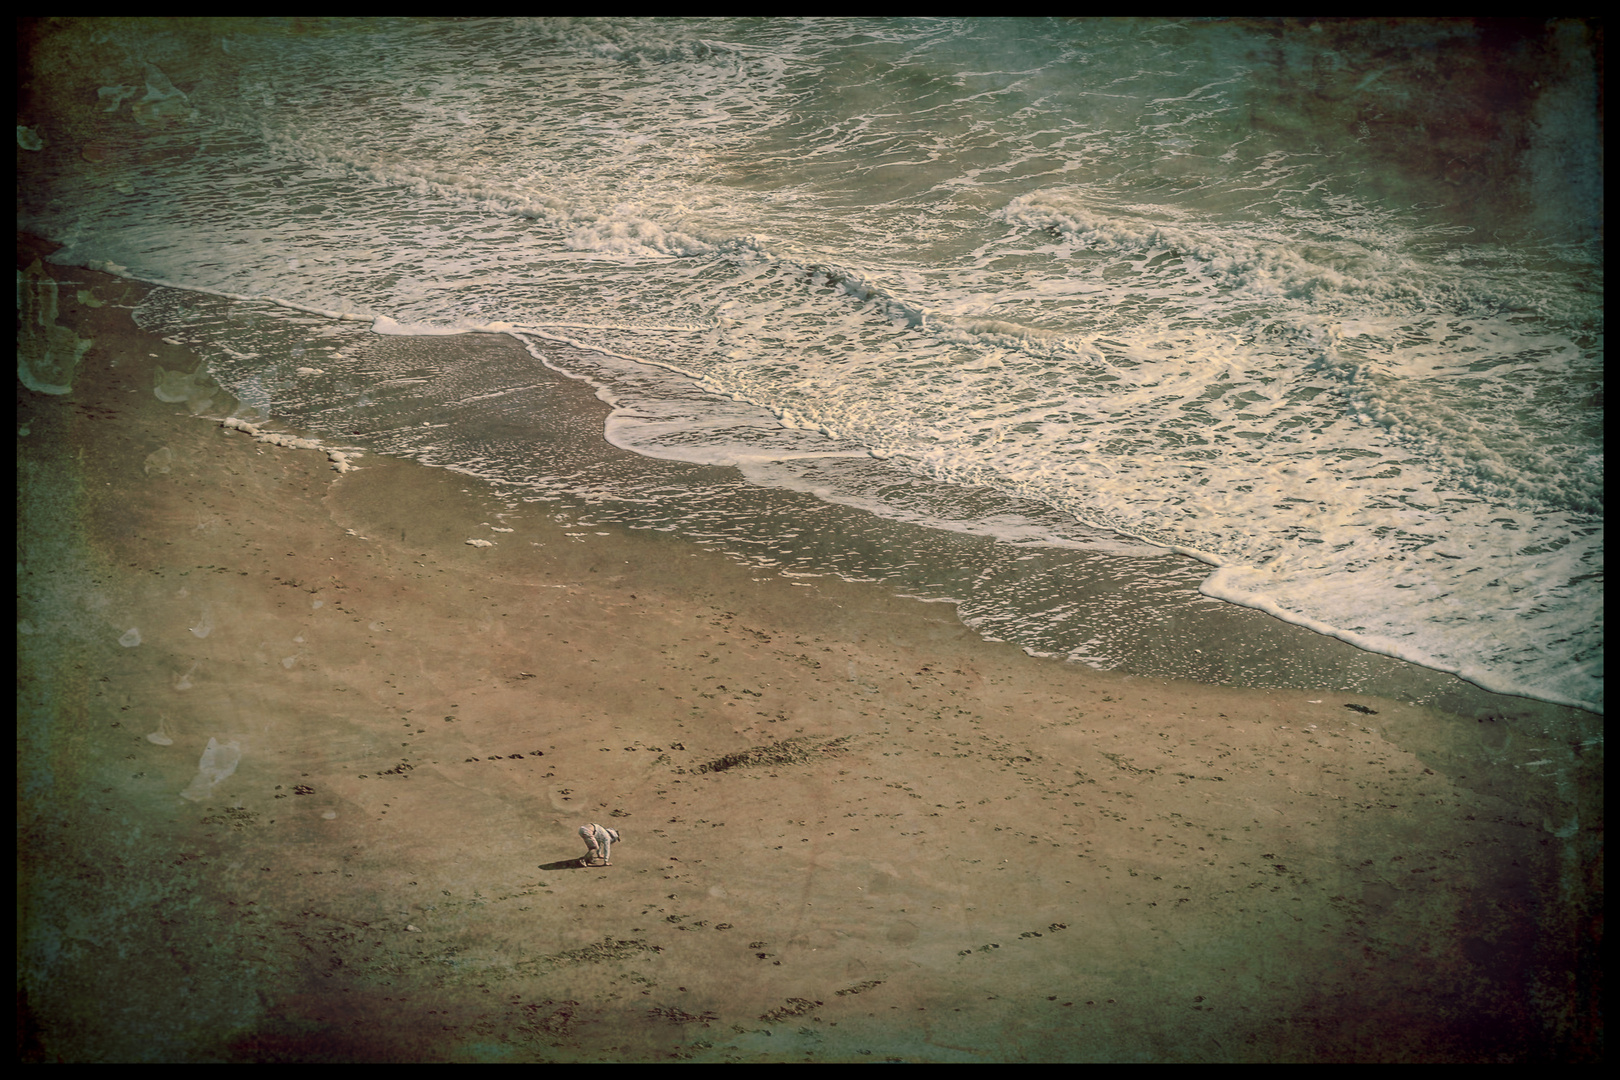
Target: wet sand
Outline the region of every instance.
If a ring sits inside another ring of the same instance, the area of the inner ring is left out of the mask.
[[[1242,690],[1101,673],[980,640],[940,606],[833,579],[785,579],[662,533],[624,531],[521,502],[457,473],[367,455],[340,474],[323,451],[273,447],[217,423],[225,398],[200,381],[190,402],[157,400],[155,368],[189,373],[197,359],[133,329],[127,312],[145,287],[54,266],[62,286],[56,322],[92,341],[68,395],[19,390],[19,1040],[25,1060],[306,1061],[1447,1061],[1590,1060],[1600,1054],[1601,720],[1504,697],[1498,711],[1465,717],[1386,699],[1294,690]],[[596,821],[622,832],[610,867],[580,868],[579,825]],[[587,391],[562,386],[559,408],[603,411]]]

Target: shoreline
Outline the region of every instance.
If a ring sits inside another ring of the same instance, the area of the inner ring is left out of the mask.
[[[1398,646],[1283,611],[1267,600],[1208,585],[1222,565],[1203,552],[1164,547],[1165,556],[1204,567],[1207,573],[1193,591],[1219,604],[1213,611],[1193,612],[1186,600],[1171,601],[1172,618],[1194,625],[1191,635],[1227,657],[1212,667],[1221,677],[1192,675],[1185,655],[1167,671],[1164,664],[1140,666],[1140,654],[1160,649],[1148,641],[1137,641],[1138,651],[1111,669],[1142,677],[1251,688],[1308,689],[1335,686],[1330,692],[1393,697],[1471,718],[1507,719],[1567,727],[1588,730],[1592,720],[1601,728],[1602,710],[1560,694],[1519,689],[1487,672],[1473,674],[1408,658]],[[592,393],[588,403],[583,388],[600,386],[543,358],[535,351],[563,352],[581,349],[565,339],[531,341],[516,333],[488,330],[414,338],[401,332],[381,335],[406,341],[435,342],[485,334],[542,361],[564,398],[578,392],[581,401],[568,408],[595,428],[608,418],[600,410],[611,409]],[[666,467],[698,475],[730,471],[726,467],[671,459],[648,458],[610,442],[599,433],[591,437],[598,457],[607,452],[627,456],[644,468]],[[173,284],[167,281],[118,277],[148,292],[165,288],[228,301],[252,301],[249,297]],[[371,322],[369,318],[277,300],[262,301],[334,321]],[[1078,569],[1076,575],[1137,580],[1144,573],[1138,569]],[[1268,658],[1281,653],[1306,670],[1302,676],[1278,676]],[[878,517],[888,527],[927,533],[954,532],[944,527],[915,525]],[[862,518],[869,512],[815,500],[818,506]],[[974,533],[958,533],[970,543],[1002,544],[996,537]],[[786,502],[811,497],[789,489],[767,489]],[[923,600],[960,606],[959,599],[917,596]],[[277,426],[298,427],[297,423],[279,415],[272,420]],[[1031,649],[1031,655],[1067,660],[1063,655]],[[518,485],[483,478],[491,487],[505,489]],[[1033,545],[1062,557],[1073,552]],[[50,242],[28,238],[36,247],[47,248]],[[1138,540],[1132,534],[1120,532],[1121,539]],[[1184,653],[1192,646],[1163,650]],[[983,631],[989,641],[1005,640]],[[837,573],[828,569],[811,576]]]
[[[63,294],[57,322],[92,340],[69,395],[19,392],[20,956],[24,1057],[105,1060],[1570,1060],[1598,1054],[1596,1006],[1563,972],[1594,972],[1601,901],[1601,746],[1596,716],[1550,748],[1538,723],[1457,718],[1401,702],[1356,697],[1377,719],[1314,692],[1245,690],[1098,672],[984,640],[938,606],[832,577],[793,581],[667,534],[567,520],[464,475],[369,453],[340,475],[320,452],[264,446],[152,395],[153,364],[190,372],[196,359],[135,329],[118,306],[140,286],[76,270],[95,307]],[[611,869],[574,870],[585,820],[621,829]],[[198,766],[209,739],[240,757],[216,784]],[[1448,1004],[1416,1015],[1413,995]]]

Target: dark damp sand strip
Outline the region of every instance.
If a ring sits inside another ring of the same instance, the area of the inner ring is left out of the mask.
[[[58,319],[94,341],[70,395],[19,394],[19,1027],[22,1057],[76,1060],[1503,1060],[1595,1057],[1602,747],[1401,703],[1287,690],[1248,691],[1093,672],[982,641],[943,609],[828,578],[804,587],[662,534],[575,526],[463,476],[375,456],[340,477],[320,453],[263,446],[152,396],[153,367],[196,363],[127,324],[135,286],[82,271],[51,270],[71,278]],[[594,820],[622,831],[610,868],[578,869],[578,826]],[[209,739],[238,765],[211,789],[195,786]]]
[[[346,349],[364,367],[373,362],[385,370],[482,370],[495,379],[515,370],[526,371],[521,430],[508,432],[501,417],[513,399],[504,395],[496,413],[471,421],[493,440],[508,440],[497,452],[513,475],[575,475],[580,489],[647,490],[661,493],[652,507],[627,502],[615,507],[571,502],[581,518],[619,522],[643,529],[672,527],[745,559],[762,556],[782,565],[822,573],[837,564],[849,577],[878,580],[900,595],[963,598],[966,617],[984,622],[987,635],[1041,648],[1041,644],[1000,629],[1001,618],[1014,613],[976,595],[981,588],[1034,597],[1026,602],[1040,608],[1060,608],[1077,624],[1075,641],[1089,638],[1127,674],[1226,685],[1366,694],[1403,700],[1474,720],[1505,719],[1537,729],[1592,726],[1595,718],[1548,703],[1489,692],[1451,675],[1364,650],[1245,607],[1211,601],[1196,591],[1209,568],[1168,551],[1159,557],[1011,546],[997,540],[885,520],[799,492],[759,487],[743,482],[735,470],[645,458],[610,445],[600,437],[607,409],[587,384],[539,366],[517,341],[500,334],[378,339]],[[411,433],[443,407],[424,400],[415,411],[392,412],[368,423]],[[536,343],[548,361],[566,370],[575,366],[572,347]],[[365,423],[338,436],[366,442]],[[525,496],[523,485],[512,486],[514,499]],[[1057,592],[1044,582],[1065,582]],[[417,444],[440,438],[428,433]]]

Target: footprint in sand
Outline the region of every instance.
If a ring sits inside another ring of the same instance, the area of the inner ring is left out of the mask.
[[[59,395],[70,394],[75,368],[84,354],[93,344],[92,340],[79,338],[73,330],[57,323],[59,284],[44,271],[41,261],[36,258],[27,270],[18,275],[19,334],[18,339],[18,377],[22,383],[35,392]],[[28,128],[19,128],[19,140]]]
[[[886,938],[892,944],[903,946],[912,945],[920,935],[919,928],[912,922],[905,920],[898,920],[887,929]]]
[[[174,452],[166,446],[146,456],[143,467],[146,475],[171,473],[174,460]]]
[[[214,627],[212,616],[211,606],[204,604],[201,616],[196,625],[189,628],[192,634],[200,639],[208,637]]]
[[[118,638],[120,646],[129,648],[138,646],[141,642],[141,636],[138,629],[132,628]]]
[[[196,802],[206,798],[215,786],[234,774],[240,761],[242,750],[240,743],[234,740],[222,744],[211,736],[199,760],[198,772],[186,789],[180,792],[181,797]]]
[[[154,372],[154,395],[161,401],[172,403],[184,402],[193,413],[201,412],[209,407],[215,394],[220,388],[218,383],[206,374],[206,361],[202,361],[193,372],[172,371],[156,365]]]

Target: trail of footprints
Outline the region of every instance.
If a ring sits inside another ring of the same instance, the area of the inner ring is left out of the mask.
[[[958,952],[957,956],[967,956],[976,952],[985,953],[1000,949],[1000,943],[991,942],[980,946],[975,949],[963,949]],[[1047,927],[1046,933],[1056,933],[1067,929],[1067,924],[1054,922]],[[1039,931],[1027,931],[1020,933],[1019,938],[1024,939],[1039,938],[1045,935]]]

